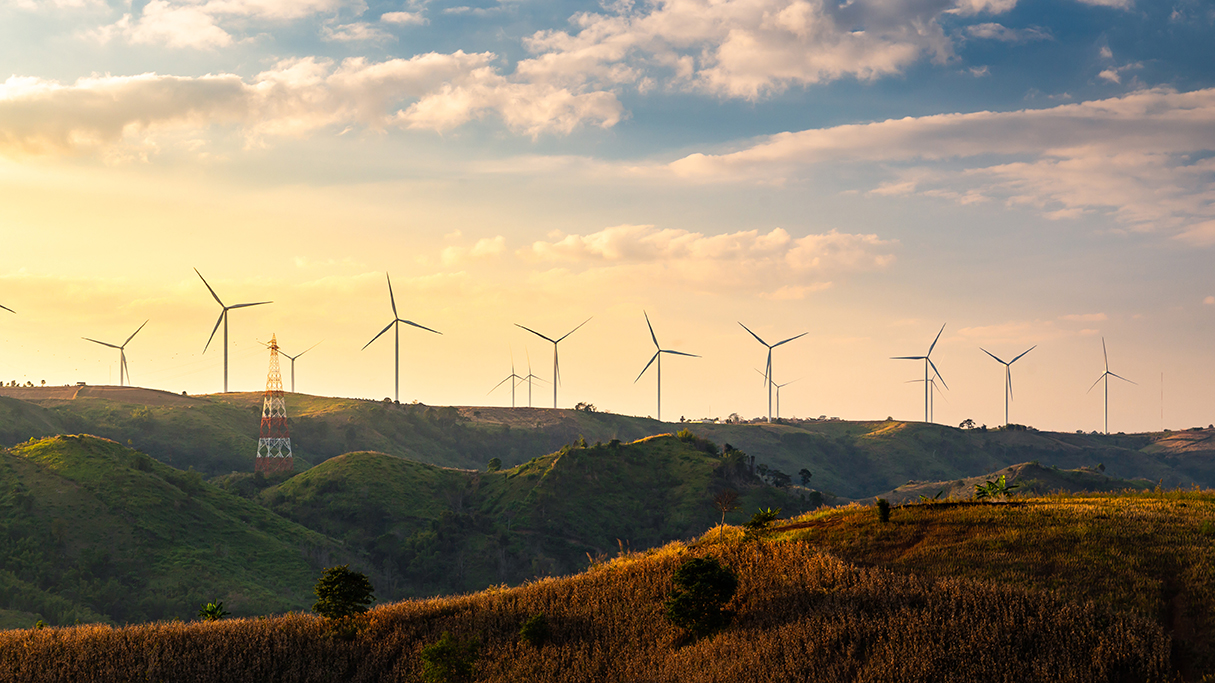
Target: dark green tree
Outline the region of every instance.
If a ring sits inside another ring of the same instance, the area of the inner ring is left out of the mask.
[[[374,601],[373,588],[366,575],[349,569],[349,564],[327,568],[313,590],[319,599],[313,606],[313,611],[327,618],[336,619],[366,612]]]
[[[216,601],[204,604],[200,609],[198,613],[199,619],[205,621],[213,621],[223,619],[230,615],[223,606],[222,601]]]
[[[728,625],[733,615],[723,609],[735,594],[738,584],[737,575],[729,568],[722,565],[714,558],[693,558],[683,563],[676,571],[674,577],[674,588],[664,603],[665,614],[672,623],[696,637],[706,636]]]
[[[461,683],[471,680],[479,646],[477,639],[462,641],[443,631],[440,640],[421,649],[421,657],[423,664],[423,679],[429,683]]]
[[[798,473],[802,486],[807,486],[809,482],[812,477],[812,473],[806,468],[802,468]]]
[[[500,470],[502,466],[502,462],[500,458],[494,457],[488,461],[487,466],[487,471],[491,472],[495,472]]]

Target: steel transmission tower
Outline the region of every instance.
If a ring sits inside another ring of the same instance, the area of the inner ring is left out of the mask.
[[[269,343],[270,355],[270,363],[262,413],[260,434],[254,472],[272,473],[293,471],[293,458],[288,430],[283,388],[279,365],[279,350],[274,335]]]

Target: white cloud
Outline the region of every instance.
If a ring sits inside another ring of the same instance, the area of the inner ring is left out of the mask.
[[[1017,0],[959,0],[954,9],[950,10],[953,13],[964,15],[973,15],[981,13],[1001,14],[1010,11],[1015,7]]]
[[[772,135],[736,152],[717,155],[693,154],[666,165],[667,171],[685,179],[706,181],[769,180],[796,175],[802,168],[822,163],[882,163],[895,178],[878,189],[883,194],[925,193],[967,202],[995,199],[1040,209],[1047,217],[1064,218],[1105,211],[1133,229],[1170,231],[1196,243],[1215,242],[1215,190],[1211,182],[1215,161],[1204,153],[1215,148],[1215,89],[1180,93],[1166,89],[1152,89],[1104,100],[1017,111],[935,115]]]
[[[1131,0],[1076,0],[1081,3],[1092,6],[1098,6],[1129,10],[1133,4]]]
[[[424,25],[430,22],[423,14],[418,12],[395,11],[397,12],[389,12],[381,15],[380,20],[383,23],[395,25]]]
[[[966,34],[973,38],[988,39],[1002,42],[1019,43],[1052,39],[1049,31],[1036,27],[1031,27],[1023,29],[1014,29],[1006,27],[998,23],[984,23],[966,27]]]
[[[322,38],[327,41],[342,42],[379,41],[393,38],[393,36],[382,29],[366,22],[354,22],[354,23],[331,26],[327,25],[322,28]]]
[[[519,257],[565,270],[578,271],[621,282],[667,283],[701,290],[750,292],[776,299],[799,298],[832,285],[831,278],[844,273],[882,269],[893,263],[895,243],[870,235],[858,235],[833,232],[796,238],[778,227],[765,234],[755,230],[711,235],[645,225],[620,225],[586,235],[556,234],[551,241],[538,241],[516,252]]]
[[[235,41],[230,31],[220,25],[237,20],[287,21],[320,14],[332,14],[349,5],[354,5],[361,12],[362,5],[348,0],[206,0],[202,2],[175,0],[150,0],[137,14],[127,13],[116,23],[99,28],[90,33],[94,38],[105,41],[121,37],[135,44],[150,44],[178,48],[206,49],[226,46]]]
[[[450,266],[461,264],[469,260],[480,260],[497,258],[506,252],[505,237],[500,235],[492,238],[483,238],[477,241],[472,247],[456,246],[450,246],[443,249],[440,255],[440,259],[443,265]]]
[[[520,74],[559,83],[632,84],[643,90],[661,81],[671,87],[696,90],[721,96],[753,99],[792,87],[849,78],[867,80],[898,73],[926,56],[940,62],[952,57],[952,46],[936,19],[953,5],[947,0],[911,1],[854,0],[845,4],[828,0],[660,0],[635,11],[630,4],[609,14],[581,13],[572,17],[573,31],[540,31],[524,42],[536,56],[517,65]],[[1003,4],[983,3],[994,8]]]
[[[560,87],[509,80],[495,69],[493,53],[428,54],[373,63],[357,57],[338,64],[317,58],[287,60],[249,80],[228,73],[194,78],[153,74],[89,77],[67,85],[35,78],[13,77],[0,85],[0,154],[72,153],[111,146],[138,135],[232,125],[251,139],[276,135],[301,135],[331,125],[357,125],[372,129],[397,127],[443,131],[492,114],[502,119],[510,129],[533,136],[548,132],[568,133],[581,124],[610,127],[620,120],[622,109],[614,94],[603,92],[574,92]]]

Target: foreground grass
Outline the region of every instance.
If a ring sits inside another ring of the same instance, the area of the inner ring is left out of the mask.
[[[0,681],[334,681],[421,680],[420,650],[446,632],[481,642],[474,681],[935,681],[1172,681],[1169,635],[1149,618],[986,581],[915,576],[879,567],[862,567],[836,559],[803,541],[744,542],[732,528],[719,543],[717,530],[694,542],[624,556],[575,576],[457,597],[403,602],[375,608],[350,632],[331,628],[324,620],[306,615],[200,623],[161,623],[124,627],[92,626],[0,632]],[[729,607],[737,613],[732,626],[713,636],[690,643],[661,614],[676,566],[693,556],[715,556],[739,573],[739,590]],[[519,626],[534,614],[546,614],[552,635],[541,647],[519,643]]]

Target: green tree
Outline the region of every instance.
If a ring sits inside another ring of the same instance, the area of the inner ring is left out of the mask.
[[[443,632],[439,640],[421,649],[421,657],[423,664],[423,679],[429,683],[460,683],[471,680],[479,646],[478,640],[474,639],[463,641],[457,639],[448,632]]]
[[[487,471],[491,472],[495,472],[500,470],[502,466],[502,462],[500,458],[494,457],[488,461],[487,466]]]
[[[806,468],[802,468],[798,473],[802,486],[807,486],[809,482],[812,477],[812,473]]]
[[[724,540],[724,531],[725,517],[726,513],[736,510],[739,506],[738,502],[739,496],[738,492],[730,488],[726,488],[716,494],[712,501],[712,506],[722,514],[720,536]]]
[[[313,590],[319,599],[313,606],[313,611],[327,618],[336,619],[366,612],[374,601],[373,588],[366,575],[349,569],[349,564],[327,568]]]
[[[755,539],[767,533],[772,522],[776,520],[780,515],[781,509],[765,508],[756,512],[744,527],[745,534],[748,538]]]
[[[996,480],[989,480],[982,484],[975,484],[975,498],[979,500],[987,499],[992,500],[1004,497],[1010,494],[1012,490],[1018,488],[1018,484],[1009,485],[1006,479],[1006,475],[1002,475]]]
[[[541,613],[534,615],[524,622],[519,632],[520,639],[524,642],[528,643],[534,647],[540,647],[548,638],[550,631],[547,616]]]
[[[738,584],[737,575],[730,569],[722,565],[714,558],[693,558],[683,563],[674,574],[674,588],[664,603],[665,615],[673,624],[697,637],[708,635],[728,625],[733,615],[723,609],[735,594]]]
[[[208,621],[214,621],[223,619],[230,615],[224,607],[222,601],[217,601],[203,604],[198,613],[199,620]]]

